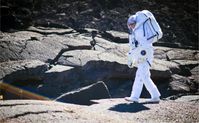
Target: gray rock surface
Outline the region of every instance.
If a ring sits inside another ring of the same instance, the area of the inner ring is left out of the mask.
[[[56,98],[60,95],[97,82],[98,81],[104,81],[110,91],[111,97],[122,97],[128,95],[130,92],[133,80],[136,72],[136,68],[129,69],[127,66],[127,61],[126,54],[128,51],[128,44],[124,43],[116,43],[116,40],[127,40],[127,33],[116,31],[108,31],[105,33],[100,33],[98,30],[86,28],[83,32],[79,32],[70,28],[64,29],[45,27],[31,27],[26,31],[21,31],[10,33],[1,33],[0,44],[0,49],[1,73],[1,77],[4,82],[14,82],[20,85],[20,81],[24,80],[39,81],[38,85],[24,84],[27,86],[18,86],[21,88],[26,88],[39,94],[52,98]],[[151,77],[158,86],[164,96],[163,97],[171,96],[175,90],[177,93],[186,92],[196,93],[198,89],[197,76],[197,68],[193,69],[198,65],[198,50],[188,50],[171,48],[161,47],[155,47],[155,58],[151,70]],[[26,66],[26,70],[21,70],[25,66],[22,64],[18,64],[17,60],[25,61],[29,60],[31,61],[39,60],[45,67],[38,68],[39,72],[32,69]],[[187,77],[188,84],[182,84],[179,78],[177,81],[173,81],[172,75],[174,74]],[[96,43],[95,50],[91,49],[90,43],[92,40],[92,33],[93,31],[97,32],[95,39]],[[184,85],[185,91],[176,90],[176,85]],[[18,68],[14,68],[11,68],[18,65]],[[147,92],[142,95],[147,95]],[[75,48],[69,49],[72,47],[77,47]],[[7,66],[2,64],[9,64]]]
[[[47,64],[41,61],[37,60],[17,60],[19,61],[15,61],[1,62],[0,65],[0,80],[3,80],[9,83],[10,83],[17,80],[27,80],[29,79],[42,80],[42,79],[44,76],[45,71],[49,70]]]
[[[169,60],[186,60],[184,59],[189,60],[198,60],[199,55],[199,51],[193,50],[188,50],[178,49],[174,49],[169,51],[168,50],[167,55]],[[183,55],[182,53],[183,51]]]
[[[198,77],[199,73],[199,66],[197,66],[192,69],[191,70],[192,77],[191,78],[195,81],[197,81],[195,82],[199,84],[199,75]]]
[[[109,98],[111,97],[108,89],[104,82],[97,82],[97,83],[81,88],[75,91],[70,92],[65,94],[63,94],[54,100],[63,102],[68,103],[79,104],[84,105],[88,105],[92,104],[91,100],[98,99],[104,99]]]
[[[185,103],[187,102],[198,103],[199,101],[199,95],[189,95],[185,96],[182,96],[174,101],[179,102]]]
[[[190,80],[188,78],[178,75],[174,74],[173,76],[172,74],[172,81],[173,79],[172,83],[171,81],[169,85],[173,91],[180,92],[190,92],[191,90],[189,86],[188,85],[190,84]]]
[[[88,106],[83,106],[71,104],[49,101],[24,100],[12,100],[0,101],[0,122],[11,122],[20,123],[24,122],[35,123],[35,122],[40,123],[40,122],[45,123],[64,122],[77,123],[75,122],[82,123],[86,123],[90,122],[95,123],[99,123],[103,122],[110,123],[119,123],[123,122],[127,123],[142,122],[151,122],[155,123],[164,122],[170,122],[174,123],[185,122],[199,122],[198,115],[199,108],[198,103],[190,102],[163,101],[158,104],[154,104],[146,103],[148,101],[145,99],[141,99],[141,102],[135,104],[127,102],[122,98],[115,98],[117,99],[112,99],[94,100],[92,101],[98,103]]]
[[[0,20],[1,25],[0,38],[0,83],[3,82],[19,88],[18,95],[11,95],[0,84],[0,95],[0,99],[23,99],[22,92],[27,91],[32,94],[38,94],[53,99],[58,97],[63,94],[69,94],[72,98],[71,93],[81,88],[83,90],[74,92],[73,97],[77,96],[79,100],[76,102],[84,102],[76,95],[83,95],[80,97],[87,97],[97,89],[110,92],[111,97],[116,98],[126,96],[130,94],[131,89],[135,75],[136,68],[128,69],[126,54],[128,51],[128,38],[126,22],[128,16],[142,9],[148,8],[154,14],[160,25],[164,33],[163,38],[154,44],[155,54],[155,58],[151,70],[151,76],[161,93],[162,97],[172,101],[161,101],[159,105],[147,104],[143,98],[140,104],[128,104],[122,99],[99,100],[92,103],[100,103],[90,106],[80,106],[69,104],[65,104],[54,102],[44,102],[28,100],[27,101],[21,100],[7,100],[0,102],[0,113],[1,121],[10,122],[97,122],[181,122],[198,122],[198,100],[199,88],[198,68],[199,64],[198,37],[198,11],[197,1],[160,1],[154,0],[150,1],[146,0],[142,1],[110,0],[102,0],[92,1],[88,0],[74,1],[66,0],[62,1],[58,0],[35,0],[9,1],[2,1]],[[144,87],[141,97],[151,97]],[[103,84],[96,83],[103,80]],[[7,90],[12,89],[7,86]]]

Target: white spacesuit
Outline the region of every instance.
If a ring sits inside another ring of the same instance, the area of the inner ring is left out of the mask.
[[[153,54],[154,50],[152,45],[153,41],[153,38],[149,39],[146,38],[149,37],[152,35],[153,35],[151,31],[147,25],[144,28],[143,25],[143,21],[138,20],[135,13],[135,15],[129,17],[127,24],[128,27],[130,31],[129,38],[129,45],[130,49],[128,55],[128,67],[137,66],[136,76],[134,82],[132,89],[131,96],[129,97],[125,97],[126,100],[134,102],[138,102],[140,97],[143,86],[144,85],[149,92],[151,96],[151,98],[150,102],[159,102],[160,100],[160,94],[156,86],[153,82],[150,77],[150,69],[153,59]],[[145,36],[143,36],[143,33],[145,33]]]

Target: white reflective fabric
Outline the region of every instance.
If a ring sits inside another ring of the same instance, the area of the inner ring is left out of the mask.
[[[128,58],[128,66],[130,67],[137,66],[136,76],[133,85],[131,94],[130,99],[139,99],[144,84],[150,94],[152,99],[155,98],[159,99],[160,95],[161,96],[156,86],[153,82],[150,77],[151,76],[150,71],[150,67],[152,63],[154,56],[154,51],[152,43],[153,43],[154,39],[148,40],[147,40],[147,36],[150,37],[150,36],[154,35],[150,28],[151,28],[149,25],[145,26],[145,32],[146,36],[142,35],[144,34],[143,28],[143,24],[147,18],[148,17],[143,14],[139,14],[142,12],[141,11],[136,13],[136,23],[135,27],[132,31],[132,32],[129,36],[129,48],[130,48],[127,56]],[[139,42],[137,47],[135,47],[135,41],[137,41]],[[140,53],[143,51],[145,51],[145,53]],[[146,12],[150,12],[148,11],[143,11]]]
[[[145,62],[143,63],[138,65],[138,69],[137,70],[136,75],[132,89],[131,96],[129,97],[134,98],[138,98],[139,100],[143,86],[144,84],[146,88],[147,89],[151,96],[151,98],[159,98],[161,96],[159,91],[158,90],[156,86],[151,79],[150,76],[151,75],[150,72],[149,68],[150,68],[147,62]]]

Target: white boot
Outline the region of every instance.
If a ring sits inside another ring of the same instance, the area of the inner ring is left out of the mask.
[[[158,97],[154,98],[152,98],[147,102],[154,103],[159,103],[160,102],[160,98]]]
[[[125,100],[128,101],[136,103],[139,103],[139,100],[137,98],[133,97],[125,97]]]

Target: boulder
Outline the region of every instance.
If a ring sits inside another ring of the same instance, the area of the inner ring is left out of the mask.
[[[90,100],[97,99],[101,99],[110,98],[109,90],[107,88],[104,82],[98,82],[96,83],[86,87],[80,88],[79,90],[70,92],[62,95],[55,99],[57,101],[59,101],[67,103],[71,103],[83,105],[89,105],[91,104]]]
[[[194,79],[195,83],[196,81],[198,85],[199,83],[199,75],[198,77],[199,70],[199,66],[194,67],[192,70],[191,68],[192,79]]]
[[[20,61],[16,61],[4,62],[0,63],[0,79],[4,81],[5,82],[9,83],[29,80],[33,79],[34,80],[42,80],[44,76],[45,71],[49,70],[48,69],[47,65],[45,63],[38,60],[18,60]]]
[[[11,60],[21,60],[28,59],[25,57],[30,57],[32,53],[28,52],[25,53],[27,55],[25,56],[24,56],[24,51],[28,48],[30,44],[34,42],[35,43],[40,43],[40,42],[36,40],[32,40],[31,37],[34,37],[39,40],[42,35],[39,35],[41,34],[25,31],[18,31],[20,32],[11,33],[13,34],[7,33],[2,33],[2,38],[0,40],[0,62],[3,62]],[[32,48],[34,48],[36,47],[32,45]]]
[[[173,49],[169,51],[168,50],[167,55],[169,60],[199,60],[198,58],[199,54],[199,51],[195,50],[191,50],[177,49]]]
[[[180,92],[184,92],[182,93],[189,92],[191,91],[190,87],[190,83],[191,83],[189,79],[186,77],[181,76],[176,74],[172,75],[172,82],[169,83],[169,85],[171,89],[171,91],[178,92],[176,93]]]
[[[155,50],[154,53],[154,58],[156,59],[167,60],[168,61],[169,60],[167,54],[168,51],[173,50],[171,48],[167,47],[163,47],[155,46],[154,49]]]
[[[3,36],[0,40],[0,62],[4,62],[10,60],[18,60],[31,59],[40,60],[46,62],[55,58],[61,49],[68,48],[68,45],[76,46],[83,45],[90,46],[89,41],[90,43],[90,40],[81,38],[82,37],[76,38],[71,38],[69,34],[67,37],[57,35],[56,33],[59,33],[65,30],[59,29],[57,30],[53,29],[49,29],[50,33],[53,33],[46,36],[45,36],[38,31],[34,32],[28,31],[19,31],[11,34],[7,33],[0,34]],[[44,29],[43,33],[47,32]]]
[[[168,81],[171,77],[172,73],[178,73],[180,71],[179,67],[176,63],[163,60],[155,59],[154,58],[154,62],[152,64],[151,73],[151,77],[155,79],[160,81],[164,80]]]
[[[105,31],[101,33],[102,37],[103,38],[108,40],[112,42],[121,43],[128,43],[128,33],[121,32],[117,31],[111,31],[113,30],[109,31]]]
[[[14,61],[4,62],[0,63],[0,83],[2,80],[3,84],[1,88],[2,92],[4,99],[20,99],[24,96],[21,96],[19,95],[23,93],[23,89],[30,91],[30,90],[32,91],[27,93],[30,93],[39,89],[36,88],[39,88],[43,83],[45,70],[46,71],[48,70],[48,66],[44,63],[38,60],[17,60],[19,61]],[[26,100],[28,98],[27,96]]]
[[[197,104],[195,103],[199,103],[199,95],[184,95],[186,96],[182,96],[176,99],[175,101],[178,102],[186,103],[187,102],[191,102]]]

